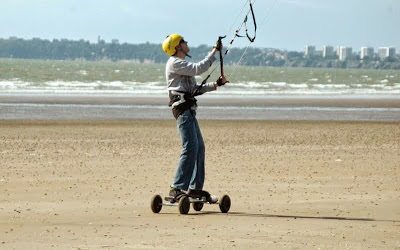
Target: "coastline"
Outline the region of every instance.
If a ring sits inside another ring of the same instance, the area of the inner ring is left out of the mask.
[[[394,95],[329,95],[325,96],[321,95],[305,95],[301,96],[295,95],[276,95],[256,96],[252,95],[234,96],[221,96],[205,95],[197,97],[200,106],[241,106],[245,107],[252,106],[260,107],[271,106],[278,106],[295,107],[304,106],[327,107],[373,107],[377,108],[381,107],[396,108],[400,108],[400,96]],[[73,94],[45,94],[27,93],[23,94],[7,93],[8,94],[0,93],[0,103],[25,103],[56,104],[95,104],[99,105],[103,104],[118,105],[167,105],[169,101],[167,95],[163,96],[159,95],[152,96],[148,95],[114,95],[101,94],[97,95]]]
[[[400,121],[400,97],[396,96],[239,96],[209,96],[198,96],[198,110],[197,114],[199,119],[218,120],[280,120],[327,121],[362,121],[395,122]],[[164,96],[111,95],[31,94],[0,94],[0,120],[47,120],[120,120],[143,119],[154,119],[169,120],[173,119],[168,103],[168,98]]]

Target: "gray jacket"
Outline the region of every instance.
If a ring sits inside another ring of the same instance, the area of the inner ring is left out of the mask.
[[[169,95],[170,101],[172,101],[175,95],[181,95],[185,93],[193,94],[200,85],[196,81],[195,76],[200,75],[208,70],[216,59],[215,55],[209,54],[201,61],[197,63],[192,63],[175,56],[171,56],[168,61],[166,65],[166,76]],[[215,90],[213,83],[207,83],[200,89],[199,93],[203,93]],[[181,100],[172,104],[172,108],[173,108],[185,102],[185,101],[182,97]],[[191,108],[195,110],[195,106]]]

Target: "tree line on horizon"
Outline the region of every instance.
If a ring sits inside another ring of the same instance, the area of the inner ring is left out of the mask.
[[[98,43],[91,43],[82,39],[78,41],[63,39],[59,40],[55,39],[52,41],[36,38],[28,40],[20,38],[10,38],[8,39],[0,39],[0,58],[7,58],[31,59],[54,60],[76,60],[99,61],[103,60],[114,61],[130,61],[138,63],[166,63],[169,57],[163,51],[160,44],[155,44],[147,42],[142,44],[114,43],[107,43],[102,40]],[[291,51],[287,51],[269,48],[258,48],[250,47],[240,62],[241,65],[250,66],[292,67],[342,68],[384,69],[400,69],[400,62],[399,58],[388,58],[384,60],[377,58],[369,58],[361,60],[357,57],[343,61],[339,61],[337,57],[326,58],[316,55],[309,57],[305,57],[303,52]],[[200,61],[211,51],[212,47],[205,45],[201,45],[196,47],[191,47],[190,55],[193,55],[192,61]],[[224,57],[224,64],[231,65],[238,63],[245,49],[243,48],[231,48],[227,56]]]

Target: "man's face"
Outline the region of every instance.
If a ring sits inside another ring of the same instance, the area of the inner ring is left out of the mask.
[[[189,53],[190,49],[189,50],[187,43],[188,45],[187,41],[186,41],[183,39],[182,39],[179,44],[180,47],[181,45],[182,51],[182,52],[187,53],[185,54]]]

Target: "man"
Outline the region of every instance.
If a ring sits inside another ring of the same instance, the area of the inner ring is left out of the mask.
[[[194,96],[215,90],[227,82],[224,76],[219,77],[216,82],[200,85],[196,83],[195,75],[200,75],[208,70],[216,59],[215,55],[218,50],[222,49],[222,45],[219,41],[211,52],[201,61],[197,63],[192,63],[185,60],[190,50],[187,43],[181,35],[177,34],[172,34],[165,39],[162,46],[164,50],[170,57],[166,65],[166,74],[170,103],[174,117],[177,119],[177,125],[180,135],[183,149],[180,158],[173,184],[171,186],[169,194],[176,201],[185,195],[195,198],[206,197],[207,201],[216,203],[218,199],[207,192],[203,190],[205,174],[204,162],[205,158],[205,147],[201,132],[196,117],[196,109],[197,105]],[[185,193],[186,189],[189,192]]]

